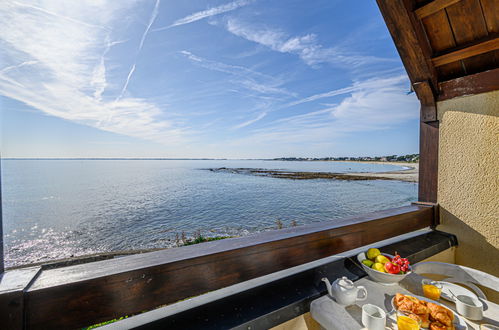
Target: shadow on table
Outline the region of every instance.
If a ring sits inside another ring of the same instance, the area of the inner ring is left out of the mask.
[[[350,314],[355,321],[357,321],[357,322],[361,328],[363,327],[362,322],[362,308],[357,305],[351,305],[345,307],[345,311]]]

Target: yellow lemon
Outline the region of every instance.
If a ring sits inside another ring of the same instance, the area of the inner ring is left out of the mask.
[[[372,265],[372,269],[382,272],[386,273],[385,268],[384,270],[384,265],[380,263],[377,262]]]
[[[375,248],[370,248],[367,252],[366,256],[367,256],[368,259],[373,259],[377,257],[379,254],[380,256],[380,250]]]
[[[380,254],[381,255],[376,256],[375,261],[377,263],[385,264],[386,262],[390,262],[390,260],[386,257]]]

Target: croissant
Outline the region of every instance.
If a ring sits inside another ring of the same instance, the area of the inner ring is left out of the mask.
[[[455,329],[454,325],[447,326],[442,324],[443,323],[437,322],[432,322],[429,327],[430,330],[455,330]]]
[[[394,303],[397,309],[404,312],[417,314],[421,315],[429,313],[428,309],[425,302],[411,296],[407,296],[397,293],[395,298]]]
[[[432,322],[430,325],[430,330],[447,330],[447,326],[446,326],[439,322]]]
[[[429,315],[430,314],[426,313],[424,314],[420,314],[416,315],[421,319],[421,327],[424,328],[428,328],[430,324]]]
[[[442,306],[432,303],[428,302],[427,307],[429,308],[430,314],[430,318],[433,320],[441,323],[448,327],[451,326],[454,319],[454,315],[453,312],[446,308]]]

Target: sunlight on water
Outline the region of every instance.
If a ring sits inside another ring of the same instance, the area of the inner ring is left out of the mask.
[[[418,184],[394,181],[289,180],[227,173],[214,173],[204,169],[216,167],[243,167],[308,171],[359,172],[396,170],[401,167],[386,165],[328,162],[226,161],[83,160],[3,160],[2,167],[4,227],[7,266],[11,266],[102,252],[175,246],[177,237],[183,232],[190,238],[199,229],[204,236],[240,236],[276,228],[276,220],[280,219],[287,228],[294,220],[298,225],[330,220],[407,204],[416,200]]]

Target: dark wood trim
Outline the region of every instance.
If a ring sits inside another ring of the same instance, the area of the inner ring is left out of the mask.
[[[420,151],[419,172],[418,201],[422,202],[437,203],[438,175],[438,156],[439,134],[439,121],[428,122],[420,121]]]
[[[437,203],[425,202],[421,202],[417,201],[419,202],[415,202],[411,203],[414,205],[418,205],[429,206],[434,207],[433,222],[431,226],[430,227],[435,230],[440,223],[440,219],[439,208]]]
[[[24,325],[24,291],[33,281],[39,273],[41,269],[40,267],[30,267],[26,268],[6,271],[0,275],[0,328],[5,329],[23,329]]]
[[[434,93],[428,81],[421,82],[417,82],[412,85],[417,94],[419,98],[421,105],[421,112],[420,110],[421,117],[421,121],[428,122],[437,120],[437,114],[435,98]]]
[[[40,328],[63,329],[80,327],[126,315],[130,315],[244,281],[332,255],[405,233],[431,226],[434,212],[433,207],[413,205],[350,218],[262,233],[249,236],[154,252],[56,269],[43,270],[36,280],[25,292],[26,329]]]
[[[440,94],[438,100],[441,101],[467,95],[471,95],[499,90],[499,68],[490,70],[475,74],[439,83]]]
[[[488,40],[457,50],[453,50],[446,54],[435,57],[434,56],[431,60],[434,66],[437,67],[441,66],[478,55],[493,51],[499,49],[499,37]]]
[[[461,0],[434,0],[423,6],[415,10],[415,14],[419,19],[423,19],[423,18],[431,15],[441,10],[458,2],[463,1]]]
[[[377,0],[377,3],[400,56],[411,82],[419,82],[428,81],[432,90],[436,92],[437,82],[437,76],[435,68],[432,66],[429,58],[431,54],[431,48],[422,27],[421,23],[414,14],[413,2],[406,0]]]

